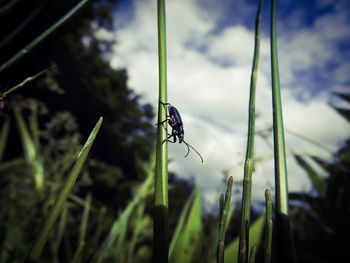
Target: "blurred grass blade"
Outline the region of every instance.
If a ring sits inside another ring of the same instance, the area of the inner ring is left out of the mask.
[[[1,7],[0,10],[0,16],[7,14],[10,10],[11,12],[11,10],[19,0],[12,0],[10,1],[6,4]]]
[[[19,109],[14,107],[15,118],[18,126],[23,148],[26,161],[31,165],[33,171],[33,175],[35,183],[36,190],[41,191],[43,187],[44,181],[44,168],[42,163],[39,159],[38,149],[35,146],[35,144],[30,134],[27,126],[23,118]]]
[[[79,245],[75,253],[74,254],[73,258],[71,262],[72,263],[79,263],[81,258],[82,254],[85,244],[85,242],[83,241],[81,241],[80,240]]]
[[[320,175],[317,172],[301,155],[295,154],[294,153],[294,157],[298,164],[307,174],[314,188],[322,198],[323,197],[325,196],[325,188],[324,181]]]
[[[265,195],[266,210],[265,219],[265,231],[264,250],[264,263],[269,263],[271,262],[272,244],[272,233],[273,229],[272,212],[272,206],[271,195],[270,191],[266,188]]]
[[[92,198],[91,193],[88,193],[88,194],[85,200],[84,204],[84,208],[81,225],[80,231],[80,235],[79,240],[81,242],[85,242],[86,234],[87,232],[89,215],[91,207],[91,200]]]
[[[257,245],[255,244],[254,243],[252,247],[251,247],[249,259],[249,263],[255,263],[256,255]]]
[[[142,183],[133,199],[129,203],[112,225],[109,233],[98,250],[95,254],[92,261],[97,263],[104,262],[105,258],[113,257],[115,262],[123,262],[126,245],[125,239],[128,227],[128,224],[133,211],[136,209],[139,204],[143,203],[145,198],[149,195],[152,189],[154,177],[153,178],[155,163],[154,153],[151,158],[151,159],[147,168],[147,179]]]
[[[5,151],[8,138],[9,129],[10,125],[9,120],[10,119],[6,118],[1,128],[0,139],[0,164],[2,161],[2,159]]]
[[[258,248],[262,237],[264,227],[264,223],[265,215],[263,214],[252,224],[249,232],[249,236],[250,244],[255,244],[256,244]],[[239,238],[237,238],[227,246],[225,250],[225,262],[228,263],[237,263],[238,261]],[[249,245],[248,251],[250,251],[252,246],[253,245]]]
[[[169,253],[169,237],[168,214],[168,155],[167,130],[163,125],[157,125],[157,132],[156,155],[155,184],[155,205],[153,231],[153,261],[156,263],[163,263],[167,262]],[[159,91],[158,114],[158,123],[160,123],[167,118],[166,108],[159,102],[167,103],[167,72],[166,49],[166,19],[165,0],[158,0],[157,5],[158,29],[158,49],[159,71]]]
[[[188,216],[192,204],[193,204],[195,195],[194,197],[193,193],[188,199],[186,203],[181,212],[177,225],[171,240],[169,251],[169,259],[174,257],[173,254],[174,248],[180,244],[181,240],[181,234],[185,226],[187,216]]]
[[[232,176],[230,176],[227,183],[227,187],[225,197],[225,199],[222,194],[220,197],[220,209],[219,214],[220,212],[219,221],[219,237],[217,247],[217,263],[223,263],[224,261],[224,250],[225,238],[226,230],[228,222],[228,218],[230,213],[230,204],[232,192],[233,183],[233,179]]]
[[[19,25],[15,25],[17,26],[14,28],[0,40],[0,49],[4,47],[7,43],[11,42],[28,24],[39,14],[42,8],[42,6],[40,6],[36,8],[21,21]]]
[[[272,91],[273,113],[273,128],[274,148],[275,178],[276,200],[276,207],[275,211],[276,217],[276,253],[277,251],[276,260],[278,262],[294,262],[292,250],[291,233],[290,229],[288,199],[288,185],[287,170],[285,146],[284,132],[280,84],[278,60],[276,28],[276,0],[272,0],[271,7],[271,55]]]
[[[331,154],[333,153],[332,150],[326,147],[321,143],[308,137],[298,133],[294,131],[288,130],[290,129],[285,129],[286,132],[299,138],[321,149],[322,149],[328,153]]]
[[[198,185],[195,190],[194,197],[192,202],[184,221],[180,224],[182,224],[181,229],[177,234],[175,242],[173,246],[172,252],[170,256],[169,263],[179,263],[177,262],[186,263],[190,263],[194,260],[198,258],[201,247],[202,224],[201,191]]]
[[[21,50],[3,64],[0,67],[0,73],[22,57],[23,56],[28,53],[38,44],[42,41],[52,33],[66,21],[71,17],[79,10],[89,1],[87,0],[83,0],[80,2],[75,6],[60,19],[54,24],[41,34],[32,41]]]
[[[53,245],[54,258],[57,259],[58,259],[58,254],[59,250],[63,237],[67,221],[68,209],[67,205],[65,204],[61,214],[60,216],[58,229],[57,238],[56,238],[52,241],[54,242]],[[56,261],[57,263],[57,260]]]
[[[146,202],[145,201],[140,203],[135,212],[134,221],[134,228],[130,242],[128,242],[128,252],[127,261],[128,263],[132,263],[133,261],[134,254],[139,235],[144,231],[145,227],[145,220],[147,223],[147,219],[148,218],[144,217],[144,212],[146,204]]]
[[[34,143],[29,133],[29,131],[25,122],[21,114],[19,109],[15,107],[14,110],[15,116],[19,130],[19,135],[20,133],[23,148],[25,157],[28,162],[33,161],[36,159],[37,153]]]
[[[264,4],[264,0],[260,0],[259,3],[256,16],[255,29],[255,41],[253,61],[250,84],[249,112],[248,123],[248,128],[247,145],[244,169],[243,189],[242,198],[242,208],[240,226],[239,251],[239,263],[246,263],[248,260],[249,235],[246,231],[249,229],[250,221],[251,197],[252,180],[252,176],[254,168],[254,144],[255,122],[255,118],[256,116],[255,111],[256,89],[258,70],[260,50],[261,28],[261,14]]]
[[[38,262],[48,238],[51,231],[57,219],[63,208],[67,198],[73,187],[81,170],[100,128],[103,119],[100,117],[85,144],[78,155],[76,162],[69,175],[51,211],[34,244],[28,255],[26,262]]]

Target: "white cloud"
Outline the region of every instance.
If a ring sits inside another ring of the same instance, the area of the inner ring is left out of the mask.
[[[192,0],[168,0],[167,5],[168,96],[170,102],[180,109],[185,125],[185,139],[204,156],[204,165],[193,150],[185,160],[183,156],[187,150],[185,145],[169,145],[169,156],[173,160],[168,167],[180,176],[187,177],[196,176],[202,184],[208,200],[213,201],[214,192],[222,186],[222,170],[228,169],[236,181],[242,180],[246,140],[249,87],[254,35],[253,31],[239,24],[231,24],[217,31],[218,22],[225,11],[224,6],[216,7],[212,15],[206,8],[209,3]],[[295,31],[290,34],[281,34],[279,40],[281,83],[284,88],[282,95],[285,123],[287,128],[311,138],[334,150],[342,140],[349,135],[349,125],[326,104],[327,93],[312,97],[306,102],[299,101],[294,91],[309,90],[304,81],[299,81],[298,71],[302,70],[311,75],[318,70],[324,71],[329,63],[336,59],[340,64],[337,74],[342,76],[348,65],[346,61],[341,60],[341,55],[335,46],[335,42],[344,37],[345,31],[342,18],[324,15],[318,19],[313,26],[296,30],[299,25],[294,26]],[[142,0],[134,2],[133,19],[119,27],[116,33],[117,41],[111,61],[112,67],[127,67],[129,76],[129,85],[148,102],[152,103],[155,107],[158,99],[158,73],[156,1]],[[271,122],[271,107],[269,41],[265,36],[261,39],[261,62],[258,79],[257,100],[257,111],[261,117],[257,121],[257,129],[267,128]],[[273,183],[273,160],[269,159],[258,163],[254,178],[254,198],[264,198],[264,188]],[[288,162],[290,190],[307,190],[311,186],[303,172],[290,157]],[[286,142],[288,151],[322,154],[322,150],[294,136],[286,134]],[[257,138],[256,149],[258,157],[272,157],[273,151],[261,140]],[[326,22],[331,22],[339,31],[333,33]],[[251,9],[246,5],[242,14],[251,14]],[[221,0],[222,5],[227,2]]]

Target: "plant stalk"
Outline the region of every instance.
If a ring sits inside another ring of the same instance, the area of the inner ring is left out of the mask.
[[[261,31],[261,14],[264,3],[264,0],[260,0],[258,8],[256,17],[255,30],[255,42],[253,62],[250,85],[249,113],[248,122],[248,129],[247,144],[246,157],[244,171],[242,205],[241,223],[239,243],[239,249],[238,262],[243,263],[248,262],[249,244],[249,233],[250,217],[251,195],[252,179],[252,175],[254,168],[254,162],[253,158],[254,146],[255,118],[255,109],[256,87],[259,60]]]
[[[155,181],[155,200],[154,223],[153,250],[153,262],[160,263],[168,262],[169,244],[168,215],[168,150],[166,138],[167,138],[167,129],[162,126],[164,125],[158,125],[157,130],[156,158]],[[158,114],[158,123],[160,123],[167,118],[166,108],[159,102],[167,103],[167,74],[166,51],[166,21],[165,0],[158,0],[157,10],[158,14],[158,48],[159,70],[159,91]]]

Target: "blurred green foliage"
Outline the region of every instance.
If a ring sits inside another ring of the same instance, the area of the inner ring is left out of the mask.
[[[348,139],[340,149],[335,154],[332,160],[324,160],[316,156],[309,157],[305,156],[297,155],[296,159],[300,165],[306,172],[309,177],[312,184],[313,190],[308,193],[291,193],[290,197],[292,201],[293,207],[291,211],[291,219],[294,235],[296,247],[296,253],[299,262],[346,262],[350,261],[350,256],[348,252],[348,238],[350,235],[349,221],[350,217],[350,153],[350,139]],[[333,108],[349,121],[350,112],[349,108],[339,107],[333,104]],[[346,102],[350,104],[350,98],[349,94],[336,94]],[[324,170],[322,174],[319,169],[314,169],[315,165]]]

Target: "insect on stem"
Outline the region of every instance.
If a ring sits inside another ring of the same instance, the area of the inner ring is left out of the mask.
[[[188,157],[190,150],[190,148],[194,150],[198,155],[200,158],[202,163],[203,163],[203,159],[201,155],[197,150],[184,140],[184,129],[182,119],[180,114],[178,110],[173,106],[169,103],[164,103],[161,100],[160,103],[165,107],[167,106],[166,110],[168,111],[168,115],[166,119],[157,125],[161,124],[165,128],[166,128],[163,123],[168,122],[168,123],[172,129],[171,134],[168,134],[168,136],[162,143],[166,141],[172,143],[176,143],[177,139],[181,145],[182,141],[187,146],[187,150],[188,150],[185,156],[183,157]],[[172,137],[173,141],[170,140]]]

